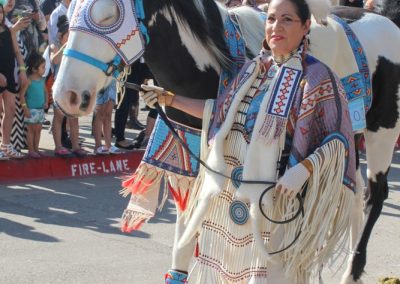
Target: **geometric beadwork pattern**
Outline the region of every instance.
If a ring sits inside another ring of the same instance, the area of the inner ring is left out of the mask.
[[[341,79],[342,82],[345,87],[346,93],[349,101],[360,98],[363,98],[366,112],[371,107],[372,101],[372,94],[371,81],[368,63],[364,50],[360,42],[357,37],[354,33],[349,25],[342,19],[334,15],[329,15],[342,26],[347,36],[350,45],[353,51],[354,57],[356,61],[358,67],[359,73],[353,74]]]
[[[196,177],[199,170],[199,164],[182,146],[173,136],[171,132],[166,125],[161,119],[157,119],[154,129],[151,136],[143,158],[143,161],[159,168],[185,176]],[[174,122],[170,121],[181,138],[193,153],[198,157],[200,156],[200,138],[201,130],[190,128]]]
[[[271,99],[268,109],[268,114],[285,118],[287,118],[291,105],[299,84],[302,73],[302,71],[287,67],[283,67],[274,88]]]
[[[113,0],[115,7],[119,13],[119,17],[116,22],[109,25],[101,25],[95,22],[93,13],[99,10],[94,8],[97,5],[105,5],[100,1],[82,1],[76,0],[72,2],[69,12],[70,18],[70,23],[69,27],[71,31],[80,31],[102,39],[109,43],[116,53],[118,53],[126,64],[130,64],[137,60],[144,53],[144,41],[142,35],[138,30],[139,26],[138,21],[136,17],[135,2],[131,0],[127,1],[117,0]]]
[[[305,96],[303,98],[300,107],[300,114],[298,118],[298,119],[302,119],[307,116],[315,110],[314,108],[317,103],[325,100],[332,99],[333,96],[334,98],[334,93],[332,83],[330,80],[325,80],[327,81],[322,81],[318,86],[313,89],[309,90]],[[322,116],[325,114],[321,113],[318,115]]]

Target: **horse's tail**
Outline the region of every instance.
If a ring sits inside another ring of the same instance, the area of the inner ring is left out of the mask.
[[[385,1],[384,1],[382,9],[381,14],[386,17],[393,21],[400,29],[400,0],[387,0]]]

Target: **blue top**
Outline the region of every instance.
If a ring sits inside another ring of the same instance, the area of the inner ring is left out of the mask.
[[[44,78],[39,80],[32,80],[31,83],[28,88],[26,94],[26,102],[29,109],[43,109],[44,107],[46,93],[45,92],[45,82]]]

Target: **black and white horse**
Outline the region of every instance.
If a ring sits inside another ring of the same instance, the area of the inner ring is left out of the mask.
[[[366,249],[372,229],[381,212],[384,200],[388,197],[387,177],[391,162],[395,143],[400,131],[399,115],[400,79],[400,29],[387,18],[361,9],[337,7],[332,12],[347,22],[363,47],[372,80],[373,100],[366,117],[367,127],[359,133],[364,134],[367,148],[368,175],[368,198],[365,209],[365,222],[361,223],[362,203],[363,182],[359,170],[357,183],[358,191],[357,197],[358,203],[354,210],[354,232],[361,231],[360,235],[353,233],[353,246],[355,251],[349,263],[348,270],[343,279],[343,283],[355,283],[359,282],[366,263]],[[231,67],[230,55],[223,36],[224,31],[223,23],[228,13],[224,7],[213,0],[161,0],[159,1],[143,1],[144,18],[142,23],[146,28],[150,40],[145,49],[144,57],[160,85],[169,90],[180,95],[202,99],[216,97],[221,69]],[[97,92],[111,81],[110,72],[104,72],[98,68],[73,57],[64,57],[53,90],[54,99],[65,113],[76,116],[89,114],[93,110]],[[311,44],[310,49],[313,55],[332,68],[341,78],[355,72],[354,58],[346,36],[331,20],[327,27],[313,23],[311,31]],[[95,36],[82,31],[71,30],[67,48],[90,56],[100,62],[107,63],[115,60],[117,52],[110,44],[106,44],[101,35]],[[128,0],[96,0],[89,11],[91,20],[100,27],[115,26],[121,18],[119,2],[126,4]],[[194,127],[201,127],[200,121],[177,110],[167,108],[168,116],[178,122]],[[245,22],[250,22],[250,31],[259,30],[264,31],[259,15],[250,8],[244,8]],[[261,46],[261,38],[255,37],[249,45],[248,55],[254,56]],[[85,17],[73,4],[75,17]],[[399,15],[398,5],[394,5],[397,10],[393,10]],[[131,0],[137,5],[139,0]]]

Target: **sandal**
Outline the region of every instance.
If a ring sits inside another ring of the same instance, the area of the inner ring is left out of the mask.
[[[88,152],[85,150],[81,148],[77,149],[72,152],[76,157],[80,158],[84,157],[88,155]]]
[[[38,159],[42,157],[41,156],[38,152],[29,152],[27,156],[28,156],[28,158]]]
[[[127,140],[123,140],[115,143],[115,147],[116,147],[127,150],[132,150],[134,149],[134,145],[128,141]]]
[[[2,151],[0,151],[0,161],[7,160],[9,160],[8,156]]]
[[[95,151],[95,154],[101,155],[105,155],[110,154],[110,152],[108,148],[104,146],[102,146],[98,147]]]
[[[68,149],[64,148],[60,148],[60,149],[55,150],[55,155],[59,157],[65,158],[70,157],[72,157],[72,151],[71,153]]]
[[[109,149],[109,153],[112,154],[121,154],[124,152],[115,146],[111,146]]]
[[[24,158],[25,155],[18,151],[10,144],[1,144],[1,151],[3,151],[8,158],[15,159],[20,159]]]

